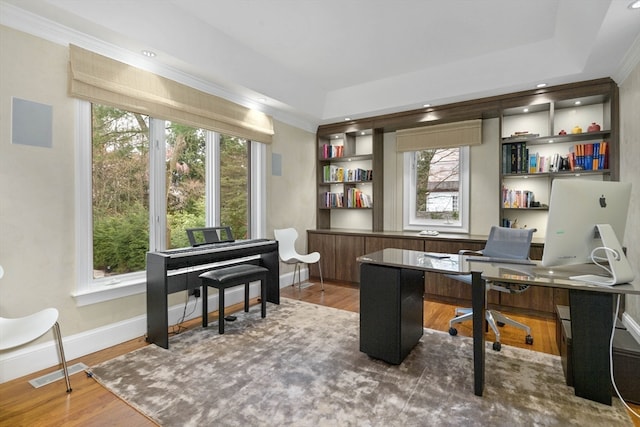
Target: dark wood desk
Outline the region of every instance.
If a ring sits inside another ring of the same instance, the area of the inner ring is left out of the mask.
[[[423,311],[423,306],[412,301],[422,300],[423,288],[414,284],[412,271],[421,273],[425,271],[444,274],[472,274],[472,284],[474,379],[474,393],[479,396],[483,395],[485,370],[485,280],[569,289],[570,298],[573,345],[574,389],[577,396],[611,405],[611,388],[602,385],[610,384],[609,341],[613,326],[614,296],[625,294],[640,294],[640,281],[611,287],[603,287],[570,280],[567,278],[578,273],[588,274],[596,272],[597,266],[584,265],[552,270],[538,265],[502,264],[482,262],[469,262],[465,256],[449,254],[443,259],[427,257],[424,252],[396,249],[386,249],[356,258],[361,268],[360,296],[361,324],[361,350],[371,356],[398,365],[417,343],[422,335],[422,316],[411,314],[412,310]],[[389,321],[391,326],[378,337],[373,333],[382,323]],[[374,310],[378,310],[375,322]],[[405,278],[410,278],[405,285]]]

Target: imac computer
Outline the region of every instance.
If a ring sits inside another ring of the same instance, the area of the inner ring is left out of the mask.
[[[542,265],[546,267],[593,263],[603,268],[600,275],[588,275],[572,276],[571,279],[594,284],[609,286],[632,281],[634,274],[621,246],[626,224],[631,188],[631,183],[577,179],[557,179],[553,181],[549,205],[549,212],[542,261]]]

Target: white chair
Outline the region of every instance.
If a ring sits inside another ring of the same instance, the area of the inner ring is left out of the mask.
[[[53,308],[48,308],[24,317],[16,318],[8,318],[0,317],[0,350],[5,350],[20,346],[30,342],[38,338],[52,328],[57,342],[59,355],[61,360],[66,383],[67,393],[72,391],[69,378],[59,325],[57,321],[59,313],[57,309]],[[3,270],[0,265],[0,279],[3,275]]]
[[[298,234],[296,230],[292,228],[288,228],[284,229],[278,229],[274,230],[274,235],[279,245],[279,256],[282,262],[295,265],[292,286],[295,285],[295,276],[297,270],[299,290],[301,287],[300,264],[309,264],[318,263],[322,289],[324,292],[324,287],[320,259],[320,255],[318,252],[314,252],[304,255],[297,252],[295,248],[295,242],[298,238]]]

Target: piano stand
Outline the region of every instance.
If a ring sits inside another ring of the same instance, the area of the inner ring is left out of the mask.
[[[243,263],[258,264],[267,269],[266,290],[266,301],[279,305],[280,299],[278,243],[274,240],[256,239],[257,240],[237,241],[232,245],[221,247],[214,245],[201,246],[187,250],[182,249],[147,253],[147,342],[153,343],[168,350],[169,344],[168,294],[177,292],[200,286],[201,282],[198,276],[207,270],[190,271],[187,267],[195,267],[227,260],[234,260],[257,255],[260,258]],[[179,272],[173,270],[187,269]]]

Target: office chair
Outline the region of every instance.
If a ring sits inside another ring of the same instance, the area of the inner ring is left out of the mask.
[[[298,234],[296,230],[292,228],[288,228],[284,229],[278,229],[274,230],[274,235],[279,245],[279,256],[282,262],[295,265],[292,286],[295,285],[296,270],[298,274],[298,285],[300,291],[301,287],[300,264],[307,264],[318,263],[318,266],[320,275],[322,290],[324,293],[324,286],[320,261],[320,254],[317,252],[313,252],[305,255],[297,253],[295,246],[295,241],[297,240]]]
[[[48,308],[24,317],[16,318],[8,318],[0,317],[0,350],[5,350],[20,346],[38,338],[52,328],[57,341],[58,351],[61,361],[66,382],[67,392],[72,392],[69,378],[59,325],[57,321],[59,313],[57,309],[53,308]],[[0,278],[2,278],[4,271],[0,265]]]
[[[480,251],[473,251],[463,250],[458,253],[462,255],[477,254],[489,257],[516,259],[528,259],[532,236],[536,229],[518,229],[493,226],[491,230],[484,249]],[[529,327],[508,317],[496,310],[486,309],[486,320],[488,325],[495,332],[496,340],[493,344],[493,349],[499,352],[501,348],[499,326],[510,325],[523,330],[527,333],[525,340],[526,344],[533,344],[533,338]],[[486,282],[486,292],[493,290],[509,293],[522,293],[528,289],[528,285]],[[449,333],[453,336],[458,334],[454,324],[472,319],[473,314],[471,308],[456,308],[455,313],[456,317],[452,318],[449,323]],[[447,275],[449,278],[471,284],[471,275]]]

